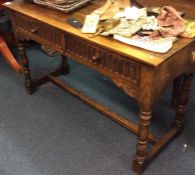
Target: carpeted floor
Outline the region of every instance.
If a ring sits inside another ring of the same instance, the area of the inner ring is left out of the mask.
[[[0,56],[0,158],[0,175],[134,175],[130,168],[135,149],[136,137],[127,130],[121,127],[101,114],[65,92],[59,89],[50,83],[43,85],[34,95],[27,95],[24,90],[23,83],[23,77],[13,72],[4,60]],[[194,138],[195,134],[195,81],[193,85],[186,115],[186,127],[183,134],[172,142],[169,145],[148,167],[144,175],[195,175],[195,142]],[[138,121],[138,108],[136,102],[112,84],[110,80],[104,78],[103,76],[75,63],[70,60],[71,70],[71,74],[66,77],[61,77],[65,81],[71,85],[85,92],[100,102],[117,112],[135,121]],[[170,92],[168,89],[154,109],[154,115],[151,129],[159,134],[166,130],[169,126],[172,118],[173,112],[169,106]],[[28,51],[30,61],[34,76],[45,70],[58,65],[59,61],[58,57],[49,57],[42,53],[37,45],[33,45]],[[187,145],[186,149],[183,145]]]

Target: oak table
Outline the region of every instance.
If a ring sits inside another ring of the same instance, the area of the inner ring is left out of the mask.
[[[35,92],[39,86],[49,81],[77,97],[84,102],[103,113],[110,118],[131,131],[136,134],[138,138],[135,156],[132,165],[132,170],[138,174],[141,174],[148,163],[167,143],[178,135],[182,131],[184,122],[184,115],[189,94],[189,91],[195,69],[195,62],[192,53],[195,48],[195,40],[181,38],[176,42],[171,50],[164,54],[156,53],[148,51],[121,43],[108,37],[99,36],[91,38],[86,34],[82,34],[79,30],[69,25],[66,21],[69,18],[74,18],[82,22],[85,16],[102,5],[106,0],[94,0],[83,7],[70,14],[66,14],[21,1],[14,1],[9,5],[5,5],[10,14],[14,35],[19,45],[19,50],[20,58],[24,68],[25,84],[27,93],[31,94]],[[101,104],[99,104],[82,93],[79,92],[70,87],[57,77],[63,74],[65,75],[69,73],[69,68],[66,57],[70,58],[97,71],[105,76],[110,78],[119,88],[123,89],[126,94],[136,99],[139,106],[140,114],[139,112],[140,122],[136,124],[113,112]],[[33,40],[39,43],[50,47],[62,55],[62,64],[54,70],[38,77],[32,78],[24,45],[24,40]],[[162,95],[173,80],[174,82],[173,100],[175,107],[175,116],[169,129],[160,139],[149,131],[149,127],[151,119],[153,106]],[[153,145],[150,150],[147,149],[149,143]]]

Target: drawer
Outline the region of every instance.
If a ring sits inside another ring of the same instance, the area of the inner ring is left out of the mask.
[[[38,20],[24,16],[24,15],[18,13],[14,13],[12,17],[13,21],[14,25],[15,24],[14,29],[20,40],[21,39],[28,39],[28,37],[31,39],[36,41],[42,44],[48,45],[53,47],[56,49],[61,50],[62,47],[63,49],[64,42],[63,35],[64,37],[63,32],[53,27],[38,21]],[[20,34],[21,32],[21,36]]]
[[[65,53],[72,57],[72,58],[77,60],[77,61],[87,65],[94,68],[100,72],[113,79],[115,79],[115,77],[119,77],[121,80],[125,80],[130,81],[137,84],[139,83],[140,73],[140,64],[125,57],[111,51],[101,48],[90,43],[88,43],[72,36],[68,35],[66,36],[65,37]]]

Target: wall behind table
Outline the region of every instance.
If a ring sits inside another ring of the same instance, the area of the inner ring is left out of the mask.
[[[187,18],[194,19],[195,21],[195,0],[170,0],[172,1],[168,0],[137,0],[137,2],[138,2],[145,6],[157,6],[161,7],[169,5],[174,7],[179,11],[185,12],[186,15],[184,16]]]

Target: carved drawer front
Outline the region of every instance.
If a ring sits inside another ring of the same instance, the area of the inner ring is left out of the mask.
[[[111,72],[109,73],[114,77],[117,75],[124,79],[132,80],[132,82],[137,83],[139,82],[140,64],[127,58],[121,56],[110,51],[108,51],[104,49],[82,41],[78,39],[71,36],[65,36],[65,53],[71,54],[69,55],[76,58],[77,58],[78,61],[82,62],[86,62],[86,64],[91,65],[101,71],[101,69],[104,74]]]
[[[59,48],[59,49],[63,47],[63,34],[61,31],[46,24],[44,24],[35,19],[27,17],[23,15],[16,13],[14,13],[14,21],[16,29],[15,29],[17,34],[20,39],[28,39],[28,37],[43,44],[47,44],[48,42],[51,46],[52,44],[54,48]],[[20,34],[20,33],[22,33],[21,37]],[[25,33],[26,35],[23,34]]]

